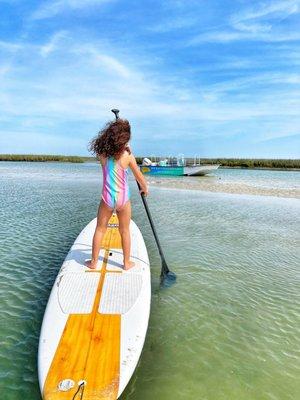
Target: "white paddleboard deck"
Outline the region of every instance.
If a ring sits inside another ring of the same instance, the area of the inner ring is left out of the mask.
[[[130,224],[131,242],[131,260],[135,262],[135,267],[127,271],[123,271],[123,256],[117,218],[114,214],[109,222],[96,270],[91,270],[83,264],[86,259],[91,258],[92,240],[96,224],[96,218],[89,223],[78,236],[70,250],[58,274],[51,292],[45,312],[40,335],[38,359],[39,382],[43,400],[72,399],[78,388],[81,381],[85,381],[83,400],[118,399],[130,379],[138,362],[143,346],[147,330],[150,310],[151,290],[149,260],[144,240],[136,224],[132,220]]]

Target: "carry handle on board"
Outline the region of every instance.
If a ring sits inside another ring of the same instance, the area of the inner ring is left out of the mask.
[[[156,230],[150,211],[148,205],[145,194],[141,191],[141,189],[140,185],[138,181],[136,181],[142,200],[150,225],[157,245],[162,264],[160,278],[161,276],[161,283],[165,286],[169,286],[176,281],[176,274],[170,271],[170,270],[165,259],[165,258]],[[112,109],[111,111],[115,114],[116,120],[119,118],[119,110],[117,109]]]

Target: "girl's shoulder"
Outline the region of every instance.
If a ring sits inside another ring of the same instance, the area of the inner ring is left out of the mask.
[[[122,167],[123,165],[127,165],[130,163],[131,159],[133,156],[129,147],[128,146],[123,152],[117,159],[117,161],[121,163]],[[98,157],[97,157],[103,167],[106,163],[108,158],[110,158],[111,157],[106,157],[103,155],[98,155]],[[114,158],[113,156],[112,158]]]
[[[128,147],[126,147],[120,157],[120,159],[128,159],[130,158],[132,153],[131,152],[130,148]]]
[[[128,167],[131,160],[132,155],[130,149],[125,149],[124,151],[119,158],[118,161],[123,168],[127,168]]]

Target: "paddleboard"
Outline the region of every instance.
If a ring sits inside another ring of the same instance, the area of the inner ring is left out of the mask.
[[[96,218],[89,223],[78,236],[66,257],[54,283],[46,308],[40,334],[38,356],[38,372],[40,389],[44,400],[72,400],[76,393],[75,399],[92,400],[109,399],[118,399],[132,376],[141,354],[147,330],[150,310],[151,291],[149,259],[141,232],[134,222],[130,221],[131,247],[131,259],[136,265],[129,271],[123,271],[123,256],[117,216],[112,215],[102,245],[97,270],[91,270],[83,264],[86,259],[91,258],[92,240],[96,224]]]

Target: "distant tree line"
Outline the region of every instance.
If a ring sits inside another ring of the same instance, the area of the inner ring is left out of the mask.
[[[200,160],[201,164],[221,164],[221,167],[242,168],[296,168],[300,169],[300,159],[257,159],[219,158],[201,158]],[[194,158],[185,158],[188,165],[194,165]],[[136,157],[138,163],[141,164],[144,157]],[[199,163],[199,159],[197,157],[197,163]],[[163,159],[163,157],[160,158]]]
[[[282,169],[293,168],[300,169],[300,159],[254,159],[232,158],[201,158],[201,164],[221,164],[221,167],[240,168],[277,168]],[[76,156],[50,155],[15,154],[0,154],[0,161],[30,161],[47,162],[51,161],[56,162],[70,162],[74,163],[93,162],[97,161],[96,157]],[[187,165],[194,165],[194,158],[186,158]],[[144,157],[136,157],[138,164],[141,164]],[[162,159],[165,157],[159,157]]]
[[[201,158],[200,161],[201,165],[208,164],[221,164],[221,167],[236,168],[300,168],[300,160],[277,159],[259,158]],[[193,165],[196,159],[187,157],[185,158],[187,165]],[[137,163],[141,164],[143,160],[143,157],[136,157]],[[158,158],[155,160],[162,159],[165,157],[157,157]],[[197,163],[199,163],[199,159],[197,157]]]
[[[0,154],[0,161],[26,161],[47,162],[51,161],[56,162],[63,162],[82,163],[84,162],[83,158],[78,156],[74,156],[52,155],[42,155],[22,154]]]
[[[221,164],[221,166],[228,167],[251,168],[300,168],[300,159],[252,159],[222,158],[210,159],[206,158],[202,158],[201,161],[202,164]],[[192,164],[194,162],[190,159]]]

